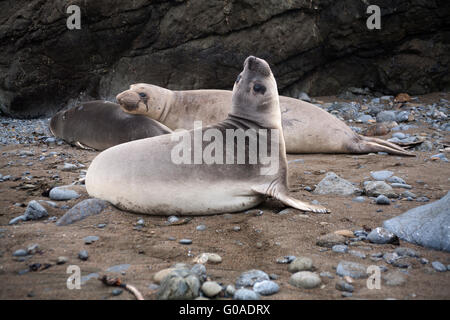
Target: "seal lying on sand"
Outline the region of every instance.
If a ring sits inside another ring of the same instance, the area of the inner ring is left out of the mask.
[[[214,125],[152,138],[134,141],[113,147],[102,152],[91,163],[86,176],[86,187],[90,196],[105,200],[122,209],[141,213],[163,215],[204,215],[242,211],[258,205],[268,196],[274,197],[287,205],[304,211],[327,212],[324,207],[303,202],[288,196],[287,179],[287,165],[276,82],[269,66],[265,61],[254,57],[247,57],[240,81],[235,84],[229,115],[226,119]],[[270,160],[261,156],[270,153]],[[219,139],[227,136],[226,143]]]
[[[287,153],[340,153],[361,154],[373,152],[385,152],[397,155],[413,156],[415,155],[390,142],[375,138],[362,136],[352,131],[345,123],[329,113],[314,105],[297,99],[281,96],[280,103],[282,118],[282,124],[285,140]],[[122,108],[129,113],[146,115],[164,124],[173,130],[180,128],[192,129],[194,121],[202,121],[205,126],[225,119],[230,111],[232,92],[225,90],[201,90],[173,91],[150,84],[139,83],[131,85],[129,89],[117,95],[117,99]],[[242,77],[242,73],[237,78],[237,83]]]
[[[141,139],[170,133],[173,131],[161,123],[143,115],[135,115],[123,112],[119,105],[106,101],[91,101],[72,108],[65,111],[61,111],[52,117],[50,124],[50,129],[53,135],[63,139],[69,143],[74,144],[82,148],[90,148],[98,150],[103,150],[116,145],[134,140]]]

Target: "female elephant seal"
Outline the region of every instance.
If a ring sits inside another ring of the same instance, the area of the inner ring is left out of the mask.
[[[102,152],[92,162],[86,175],[86,187],[90,196],[106,200],[121,209],[141,213],[161,215],[205,215],[246,210],[259,204],[268,196],[274,197],[287,205],[304,211],[327,212],[323,206],[309,204],[288,196],[287,179],[287,165],[284,140],[281,128],[281,117],[276,82],[269,66],[265,61],[254,57],[247,57],[241,79],[234,86],[230,113],[226,119],[214,125],[131,142],[119,145]],[[224,144],[221,144],[223,137],[227,138]],[[270,158],[261,156],[270,154]]]
[[[99,150],[104,150],[115,145],[135,140],[171,133],[172,130],[160,123],[146,116],[130,114],[123,111],[118,104],[113,103],[106,101],[91,101],[72,108],[65,111],[61,111],[52,117],[50,124],[50,130],[55,137],[61,138],[69,143],[74,144],[82,148],[89,148]]]
[[[362,136],[352,131],[345,123],[329,113],[314,105],[297,99],[281,96],[280,103],[282,118],[282,124],[285,140],[287,153],[342,153],[361,154],[373,152],[385,152],[396,155],[415,156],[394,144],[380,139]],[[200,120],[206,125],[218,122],[225,119],[230,110],[232,92],[225,90],[203,90],[173,91],[150,84],[139,83],[131,85],[130,89],[118,94],[116,98],[124,111],[134,114],[143,114],[164,124],[173,130],[180,128],[192,129],[194,121]],[[236,80],[242,78],[241,73]]]

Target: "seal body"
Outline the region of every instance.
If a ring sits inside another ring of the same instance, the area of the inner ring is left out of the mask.
[[[280,101],[282,124],[287,153],[353,153],[358,154],[374,152],[384,152],[400,155],[413,155],[395,144],[379,139],[362,136],[352,131],[345,123],[329,113],[314,105],[304,101],[288,97],[280,96]],[[232,92],[225,90],[198,90],[174,91],[148,84],[140,83],[131,85],[129,89],[117,95],[117,100],[125,112],[136,114],[144,114],[166,125],[173,130],[180,128],[192,129],[194,121],[202,121],[205,126],[225,119],[230,111]]]
[[[246,210],[259,204],[269,195],[288,205],[304,211],[327,212],[323,206],[309,204],[290,197],[287,190],[287,165],[283,133],[281,129],[281,117],[276,83],[268,64],[263,60],[250,56],[245,62],[241,80],[235,84],[229,115],[225,120],[213,125],[156,137],[134,141],[116,146],[102,152],[92,162],[86,175],[86,189],[92,197],[103,199],[124,210],[148,214],[163,215],[205,215]],[[209,147],[221,137],[227,137],[227,133],[236,134],[240,132],[249,132],[248,139],[241,140],[243,153],[243,162],[239,162],[238,142],[240,137],[227,140],[224,145],[217,144],[215,149],[208,154],[214,156],[215,162],[205,156]],[[266,172],[268,162],[262,161],[260,157],[256,162],[249,161],[256,149],[259,153],[262,149],[266,150],[276,165],[271,167]],[[181,162],[176,156],[181,155],[187,161]],[[181,145],[183,152],[177,152]]]
[[[106,101],[91,101],[64,111],[59,112],[53,116],[50,122],[50,129],[53,135],[63,139],[69,143],[82,147],[98,150],[103,150],[116,145],[134,140],[141,139],[170,133],[173,131],[161,123],[143,115],[130,114],[123,111],[118,104],[113,103]]]

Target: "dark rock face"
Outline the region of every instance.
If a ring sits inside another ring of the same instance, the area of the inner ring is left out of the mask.
[[[85,1],[9,0],[0,3],[0,111],[20,118],[52,114],[73,99],[105,98],[113,100],[116,94],[136,82],[146,82],[174,89],[218,88],[230,90],[246,56],[251,54],[267,59],[273,68],[281,94],[297,97],[302,90],[312,95],[337,93],[348,86],[367,87],[387,93],[405,92],[416,94],[448,89],[450,81],[449,71],[450,33],[448,18],[450,3],[445,0],[426,1],[420,0],[380,0],[375,3],[381,7],[381,30],[367,30],[367,6],[362,1],[344,0],[339,1],[327,0],[270,0],[152,1],[148,0],[124,1],[89,0]],[[81,9],[81,30],[69,30],[66,26],[68,4],[77,4]]]

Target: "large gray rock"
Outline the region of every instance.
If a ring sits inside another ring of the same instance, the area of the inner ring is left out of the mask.
[[[384,220],[383,227],[395,234],[401,239],[413,243],[438,250],[442,250],[450,252],[450,191],[446,196],[435,202],[411,209],[401,215],[385,221]]]
[[[75,222],[86,218],[90,216],[99,214],[108,206],[108,202],[98,199],[92,198],[94,199],[87,199],[80,202],[66,212],[56,223],[57,226],[62,226],[71,224]]]
[[[362,192],[350,182],[338,176],[333,172],[328,172],[325,177],[319,183],[316,187],[313,193],[320,195],[339,195],[346,196],[358,194]]]
[[[325,0],[307,1],[303,0],[227,1],[217,0],[179,1],[128,1],[88,0],[84,1],[17,0],[13,1],[0,1],[0,53],[0,110],[11,115],[26,117],[52,113],[71,99],[114,98],[117,93],[128,88],[130,83],[145,82],[177,89],[220,88],[231,89],[244,60],[249,53],[268,59],[272,66],[281,94],[296,97],[303,91],[313,95],[337,93],[348,87],[365,87],[382,92],[420,94],[449,88],[449,44],[446,40],[449,5],[448,0],[438,0],[426,3],[422,0],[397,0],[393,6],[389,1],[380,1],[382,29],[373,31],[367,30],[366,24],[368,3],[364,1],[345,0],[339,1]],[[78,4],[81,10],[81,30],[68,30],[66,7],[71,4]]]

